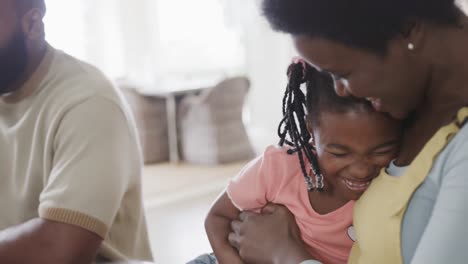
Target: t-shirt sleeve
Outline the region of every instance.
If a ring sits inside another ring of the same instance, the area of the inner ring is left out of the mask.
[[[110,227],[120,207],[121,201],[131,182],[132,177],[139,177],[141,170],[141,158],[135,133],[122,107],[117,103],[109,99],[100,97],[92,97],[72,108],[64,115],[55,135],[52,168],[40,197],[39,215],[41,218],[79,226],[105,238]]]
[[[455,149],[445,162],[444,175],[441,176],[441,184],[432,213],[423,235],[417,246],[411,263],[465,263],[468,259],[468,230],[467,226],[468,212],[468,138],[465,124],[464,138],[458,141]]]
[[[231,180],[227,188],[227,193],[234,205],[240,210],[253,210],[263,208],[268,202],[272,202],[280,189],[282,184],[282,178],[288,176],[283,173],[287,169],[287,163],[293,157],[287,157],[286,149],[274,146],[269,146],[262,155],[247,164],[235,178]]]

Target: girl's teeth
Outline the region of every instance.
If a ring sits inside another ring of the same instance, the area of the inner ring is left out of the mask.
[[[364,182],[357,182],[348,180],[344,180],[345,184],[347,185],[349,189],[359,191],[364,190],[368,187],[371,182],[372,181]]]

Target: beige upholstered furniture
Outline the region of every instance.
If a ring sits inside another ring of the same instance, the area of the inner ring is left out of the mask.
[[[200,95],[194,96],[187,96],[181,101],[178,111],[182,155],[184,160],[192,163],[203,164],[215,164],[232,162],[250,159],[255,155],[247,134],[242,119],[242,115],[245,98],[248,92],[250,84],[248,79],[244,77],[237,77],[224,80],[214,87],[204,90]]]
[[[145,164],[169,161],[169,151],[167,125],[166,110],[165,100],[161,98],[143,96],[131,87],[125,86],[121,86],[123,93],[127,100],[134,115],[139,134],[142,147]]]

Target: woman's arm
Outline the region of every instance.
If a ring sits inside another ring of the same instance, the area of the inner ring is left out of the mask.
[[[230,230],[230,224],[232,220],[236,219],[240,211],[233,205],[225,190],[216,201],[210,210],[205,221],[205,228],[211,245],[217,259],[220,264],[240,264],[244,263],[241,259],[236,249],[229,244],[228,237]]]
[[[303,263],[321,263],[312,260],[311,256],[308,252],[300,236],[299,229],[293,216],[285,206],[269,204],[263,209],[261,214],[249,212],[242,212],[237,220],[232,222],[232,232],[229,236],[230,243],[237,248],[242,259],[249,263],[297,264],[304,262],[302,261],[310,260]]]

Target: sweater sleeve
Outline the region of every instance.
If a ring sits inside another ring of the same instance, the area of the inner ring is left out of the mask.
[[[63,118],[55,136],[52,170],[48,177],[45,187],[40,196],[39,217],[46,219],[79,226],[105,238],[109,229],[114,222],[122,200],[129,187],[132,175],[139,171],[141,165],[131,131],[123,111],[114,103],[104,98],[95,97],[87,100],[69,110]]]
[[[449,152],[442,165],[441,172],[437,179],[440,186],[438,192],[434,192],[433,197],[425,197],[425,199],[434,199],[434,206],[427,222],[427,225],[420,240],[416,245],[413,258],[405,262],[415,264],[457,263],[465,263],[468,259],[468,229],[466,223],[468,215],[468,126],[465,126],[459,134],[457,140],[447,150]],[[418,223],[414,222],[412,223],[422,225],[426,220],[420,219]]]

